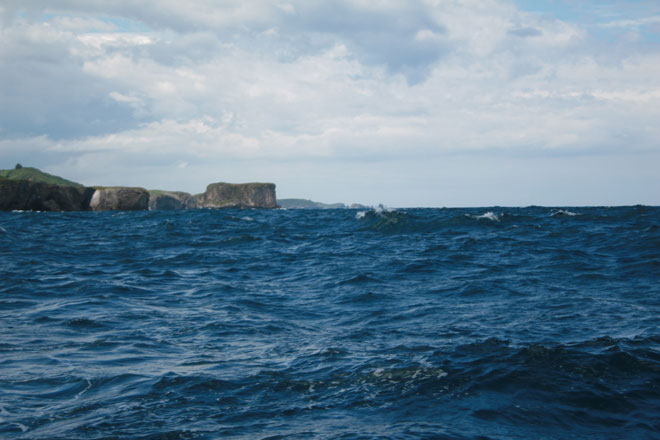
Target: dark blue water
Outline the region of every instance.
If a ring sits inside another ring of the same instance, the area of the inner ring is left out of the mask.
[[[660,439],[660,208],[645,207],[556,209],[532,207],[476,209],[414,209],[385,212],[344,210],[322,211],[216,211],[68,213],[0,213],[0,437],[15,439],[261,439]]]

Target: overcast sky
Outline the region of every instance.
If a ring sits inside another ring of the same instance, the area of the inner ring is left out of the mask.
[[[359,0],[315,1],[305,0],[0,0],[0,168],[12,168],[17,162],[90,185],[128,185],[199,193],[211,182],[273,181],[279,197],[300,197],[321,201],[405,206],[582,205],[660,204],[660,5],[659,1]]]

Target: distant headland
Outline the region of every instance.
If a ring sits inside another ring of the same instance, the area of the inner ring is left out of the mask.
[[[276,185],[272,183],[212,183],[208,185],[205,192],[193,195],[183,191],[149,190],[138,187],[112,186],[85,186],[79,183],[46,173],[38,169],[17,164],[14,169],[0,170],[0,211],[101,211],[118,210],[122,211],[141,210],[181,210],[207,208],[216,209],[236,208],[241,209],[272,209],[276,208],[291,209],[364,209],[368,207],[362,204],[324,203],[299,198],[276,199]]]
[[[237,184],[220,182],[209,184],[204,193],[194,195],[178,191],[148,190],[143,188],[118,186],[114,187],[105,187],[99,186],[87,187],[81,184],[43,172],[37,168],[24,167],[19,164],[12,170],[0,170],[0,210],[9,211],[15,210],[32,211],[97,211],[120,210],[125,211],[154,209],[245,208],[271,209],[278,208],[274,183],[249,183]]]
[[[296,198],[289,198],[287,199],[277,199],[277,203],[281,208],[288,209],[367,209],[370,207],[356,203],[348,205],[343,203],[325,203],[312,201],[312,200]]]

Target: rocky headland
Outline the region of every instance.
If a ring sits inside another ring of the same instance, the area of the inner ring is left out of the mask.
[[[18,165],[12,170],[0,170],[0,210],[64,211],[155,210],[168,210],[210,208],[270,209],[277,208],[275,188],[274,183],[256,183],[234,184],[221,182],[208,185],[206,192],[194,196],[185,192],[173,191],[149,190],[133,187],[86,187],[78,183],[45,173],[35,168],[26,168]]]
[[[276,199],[276,185],[272,183],[243,183],[239,184],[222,182],[209,184],[204,193],[194,195],[179,191],[147,190],[143,188],[118,186],[114,187],[87,187],[81,184],[28,167],[22,167],[19,163],[13,170],[0,170],[0,211],[22,210],[27,211],[102,211],[119,210],[123,211],[136,210],[182,210],[206,208],[213,209],[271,209],[275,208],[296,209],[363,209],[368,207],[358,204],[347,205],[343,203],[323,203],[305,199]]]
[[[95,188],[67,186],[24,180],[18,180],[0,179],[0,210],[7,211],[15,210],[32,211],[80,211],[89,210],[90,202],[95,191]]]

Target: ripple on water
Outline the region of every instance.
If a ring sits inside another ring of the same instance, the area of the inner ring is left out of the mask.
[[[205,210],[135,213],[0,213],[0,437],[33,439],[66,438],[484,438],[655,438],[658,433],[660,382],[659,274],[660,208],[650,207],[608,208],[489,208],[471,209],[224,211]]]

